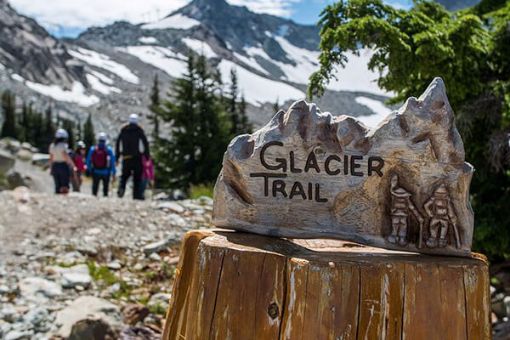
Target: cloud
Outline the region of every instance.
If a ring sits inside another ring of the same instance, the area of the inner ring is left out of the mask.
[[[118,20],[124,20],[134,23],[149,22],[154,21],[187,4],[190,0],[50,0],[46,1],[24,0],[9,0],[13,7],[21,13],[35,18],[44,26],[54,32],[57,27],[74,28],[86,28],[92,26],[103,26]],[[292,4],[304,0],[227,0],[230,4],[246,6],[256,12],[284,16],[290,16]]]

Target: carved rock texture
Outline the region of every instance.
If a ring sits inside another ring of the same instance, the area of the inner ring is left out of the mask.
[[[337,238],[385,248],[442,254],[470,255],[473,231],[473,214],[469,201],[469,187],[474,168],[465,161],[463,142],[455,126],[453,112],[448,100],[443,81],[437,77],[419,98],[409,98],[399,110],[391,114],[376,128],[371,130],[352,117],[322,113],[315,105],[300,101],[293,104],[287,112],[279,111],[267,125],[250,135],[241,135],[232,140],[225,154],[222,172],[216,182],[214,204],[214,222],[217,226],[267,235],[297,238]]]

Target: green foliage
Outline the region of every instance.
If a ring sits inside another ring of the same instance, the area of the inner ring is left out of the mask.
[[[209,197],[211,198],[213,197],[214,189],[214,184],[199,184],[195,185],[191,185],[189,192],[189,197],[192,199],[197,199],[203,196]]]
[[[89,273],[93,280],[97,282],[99,286],[103,289],[115,284],[119,283],[119,290],[113,293],[112,296],[115,299],[119,299],[125,297],[130,297],[131,289],[128,284],[118,277],[106,266],[99,266],[93,261],[87,261],[87,266],[89,270]]]
[[[220,88],[219,78],[208,66],[204,56],[196,58],[190,54],[187,64],[187,71],[183,77],[175,81],[170,99],[163,102],[160,109],[161,119],[172,124],[169,138],[159,138],[159,146],[155,151],[156,181],[159,188],[172,188],[187,189],[193,184],[213,182],[220,171],[222,157],[228,142],[228,119],[224,107],[222,98],[217,93]]]
[[[243,95],[240,99],[238,84],[237,73],[233,68],[230,73],[231,80],[229,86],[229,90],[227,96],[225,96],[225,105],[227,113],[230,118],[230,134],[232,138],[240,134],[251,133],[252,127],[248,120],[246,113],[246,103]]]
[[[89,114],[85,123],[83,127],[83,140],[87,147],[88,148],[95,144],[95,137],[94,126],[93,126],[91,114],[89,112]]]
[[[321,16],[320,70],[310,77],[309,97],[322,94],[328,82],[333,78],[336,65],[344,66],[348,59],[348,52],[358,53],[359,48],[369,48],[375,51],[369,63],[369,69],[379,72],[378,86],[396,94],[391,103],[401,102],[408,97],[421,94],[435,76],[441,76],[445,81],[452,106],[457,113],[457,123],[463,136],[467,159],[476,169],[471,189],[473,207],[475,211],[475,248],[484,252],[495,260],[510,257],[510,216],[507,212],[510,200],[510,149],[508,141],[510,125],[510,31],[507,26],[510,21],[510,1],[484,0],[472,9],[451,13],[435,2],[418,0],[410,10],[395,9],[379,0],[352,0],[338,2],[326,7]]]
[[[9,137],[17,139],[18,137],[18,131],[16,121],[16,104],[15,106],[16,99],[14,94],[9,91],[4,91],[1,98],[1,103],[2,111],[4,118],[4,122],[0,134],[1,137]]]
[[[159,137],[159,128],[160,114],[161,116],[160,109],[161,102],[160,98],[159,81],[157,73],[154,78],[153,85],[151,91],[150,97],[151,103],[149,107],[151,114],[147,117],[151,122],[153,126],[153,133],[152,131],[153,142],[156,143]]]

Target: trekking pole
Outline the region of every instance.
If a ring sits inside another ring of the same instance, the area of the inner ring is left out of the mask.
[[[456,223],[451,223],[454,231],[454,233],[456,244],[456,248],[460,248],[460,238],[458,229]]]

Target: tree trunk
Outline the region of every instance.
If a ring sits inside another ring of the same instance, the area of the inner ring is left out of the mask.
[[[258,339],[408,339],[412,340],[449,339],[491,339],[488,264],[482,256],[474,255],[470,258],[431,256],[385,250],[363,246],[349,242],[324,240],[289,240],[236,232],[216,232],[194,231],[188,233],[184,240],[173,293],[165,328],[164,339],[232,339],[237,340]]]

